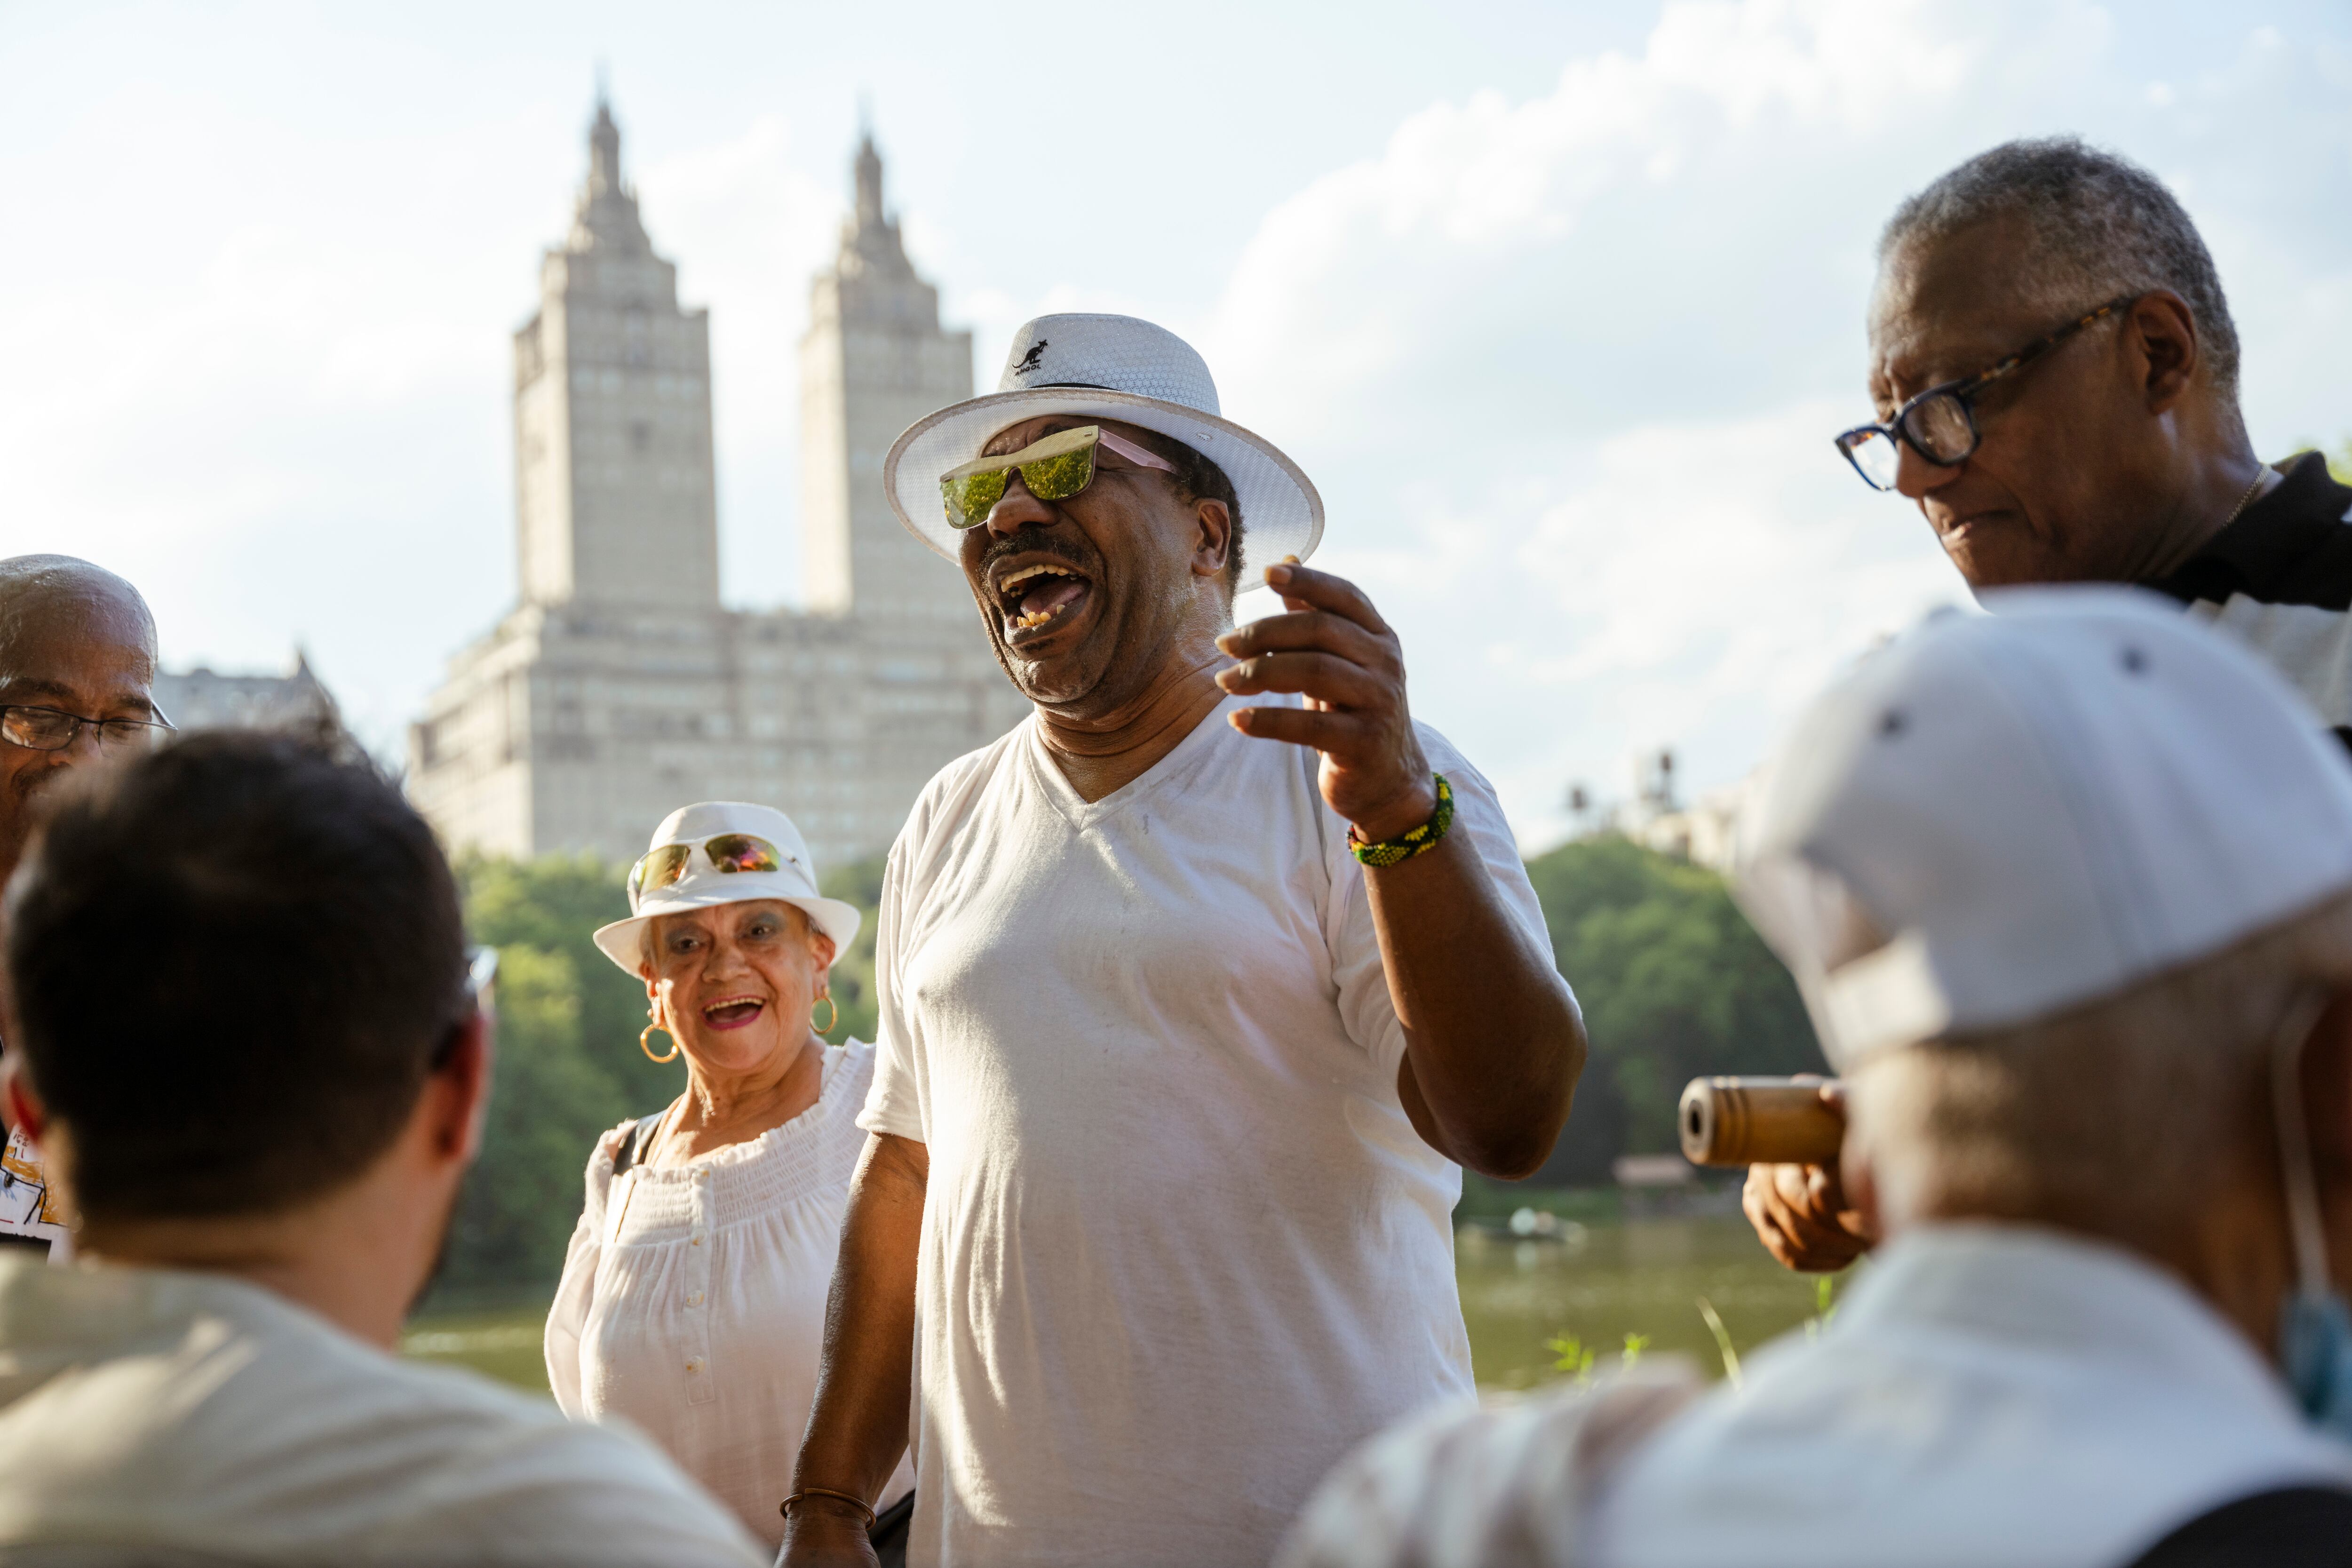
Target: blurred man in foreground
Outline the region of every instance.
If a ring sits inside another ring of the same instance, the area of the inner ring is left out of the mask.
[[[2063,138],[2004,143],[1950,171],[1898,206],[1879,239],[1879,270],[1869,309],[1869,388],[1880,422],[1843,433],[1837,442],[1864,480],[1915,502],[1971,588],[2084,580],[2144,584],[2228,630],[2279,668],[2347,742],[2352,734],[2352,495],[2311,452],[2273,469],[2255,458],[2240,409],[2238,336],[2215,266],[2193,223],[2161,181],[2131,162]],[[1757,1166],[1745,1194],[1750,1218],[1775,1256],[1799,1268],[1843,1268],[1868,1246],[1832,1169]]]
[[[289,738],[225,732],[194,738],[107,772],[54,803],[7,894],[5,957],[11,1012],[5,1098],[79,1216],[79,1260],[64,1269],[0,1258],[0,1557],[11,1563],[755,1564],[765,1559],[739,1524],[639,1440],[565,1421],[552,1405],[394,1354],[403,1317],[432,1275],[478,1135],[489,1079],[489,1028],[469,982],[456,887],[428,827],[372,767]]]
[[[1664,1376],[1410,1426],[1351,1458],[1309,1508],[1286,1568],[1402,1568],[1407,1564],[1783,1566],[2297,1563],[2352,1560],[2352,1332],[2336,1280],[2352,1274],[2352,773],[2276,675],[2225,639],[2112,589],[2020,590],[1993,618],[1942,616],[1870,658],[1801,719],[1763,780],[1738,884],[1742,903],[1798,977],[1826,1051],[1852,1085],[1845,1165],[1857,1200],[1889,1242],[1816,1340],[1793,1335],[1748,1360],[1744,1386],[1710,1392]]]
[[[142,596],[125,581],[89,563],[60,555],[25,555],[0,561],[0,884],[14,872],[41,804],[72,768],[102,756],[144,751],[169,728],[150,695],[156,664],[155,626]],[[60,1198],[50,1189],[37,1150],[12,1127],[0,1163],[0,1243],[63,1258],[70,1253],[71,1236]]]

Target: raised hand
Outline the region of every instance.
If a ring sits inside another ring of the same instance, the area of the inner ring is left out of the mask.
[[[1266,581],[1283,595],[1286,611],[1225,633],[1216,646],[1238,662],[1217,674],[1223,689],[1239,695],[1297,693],[1307,699],[1305,708],[1252,707],[1233,713],[1232,723],[1247,735],[1312,747],[1321,754],[1318,783],[1328,805],[1354,826],[1358,839],[1370,844],[1397,837],[1428,821],[1437,808],[1432,773],[1417,740],[1407,705],[1405,673],[1399,639],[1361,592],[1344,579],[1297,564],[1293,559],[1267,569]]]

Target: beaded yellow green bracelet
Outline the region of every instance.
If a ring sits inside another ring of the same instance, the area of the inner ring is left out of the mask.
[[[1351,826],[1349,834],[1349,847],[1355,858],[1366,866],[1377,868],[1391,867],[1433,849],[1445,837],[1455,813],[1451,787],[1443,774],[1433,773],[1437,804],[1429,820],[1400,836],[1373,844],[1360,843]]]

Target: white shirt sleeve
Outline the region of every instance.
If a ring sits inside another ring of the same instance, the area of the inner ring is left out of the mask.
[[[1332,879],[1330,928],[1333,973],[1342,1020],[1351,1037],[1365,1048],[1384,1078],[1393,1079],[1405,1056],[1405,1037],[1390,992],[1370,911],[1363,868],[1347,847],[1345,823],[1338,823],[1329,853]],[[1454,797],[1454,816],[1448,837],[1462,836],[1472,845],[1507,910],[1543,953],[1552,951],[1542,910],[1513,835],[1491,784],[1433,729],[1415,726],[1433,771],[1444,775]]]
[[[873,1079],[866,1103],[856,1122],[863,1130],[928,1142],[928,1133],[922,1117],[918,1068],[907,1025],[901,963],[903,949],[902,922],[908,901],[908,840],[916,826],[911,820],[888,855],[877,916],[875,973],[877,1009],[877,1024]]]
[[[569,1243],[562,1275],[544,1328],[543,1352],[552,1394],[565,1415],[576,1420],[586,1418],[582,1389],[580,1337],[593,1300],[595,1281],[601,1258],[604,1213],[612,1178],[610,1161],[617,1146],[618,1129],[601,1136],[588,1161],[583,1212]]]

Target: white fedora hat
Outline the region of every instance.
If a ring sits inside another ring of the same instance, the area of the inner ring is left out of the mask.
[[[1309,558],[1321,539],[1324,513],[1319,493],[1297,465],[1265,438],[1222,417],[1214,383],[1201,355],[1173,332],[1135,317],[1068,312],[1034,319],[1017,330],[997,391],[937,411],[918,421],[898,437],[884,461],[884,489],[904,525],[950,562],[960,559],[961,534],[947,523],[938,480],[942,474],[978,457],[988,439],[1009,426],[1050,415],[1089,415],[1137,426],[1176,440],[1213,461],[1233,483],[1244,527],[1241,583],[1244,588],[1263,585],[1263,569],[1287,555]]]
[[[632,878],[632,916],[599,928],[593,936],[599,949],[627,973],[637,975],[643,960],[643,927],[664,914],[728,903],[775,900],[801,908],[814,927],[831,938],[837,956],[845,952],[861,926],[861,913],[854,905],[818,894],[815,870],[800,831],[784,813],[770,806],[736,802],[705,802],[675,810],[654,832],[647,853],[675,844],[690,849],[683,873],[673,882],[639,893]],[[764,840],[777,851],[774,869],[724,871],[714,862],[706,846],[717,837],[740,835]]]

